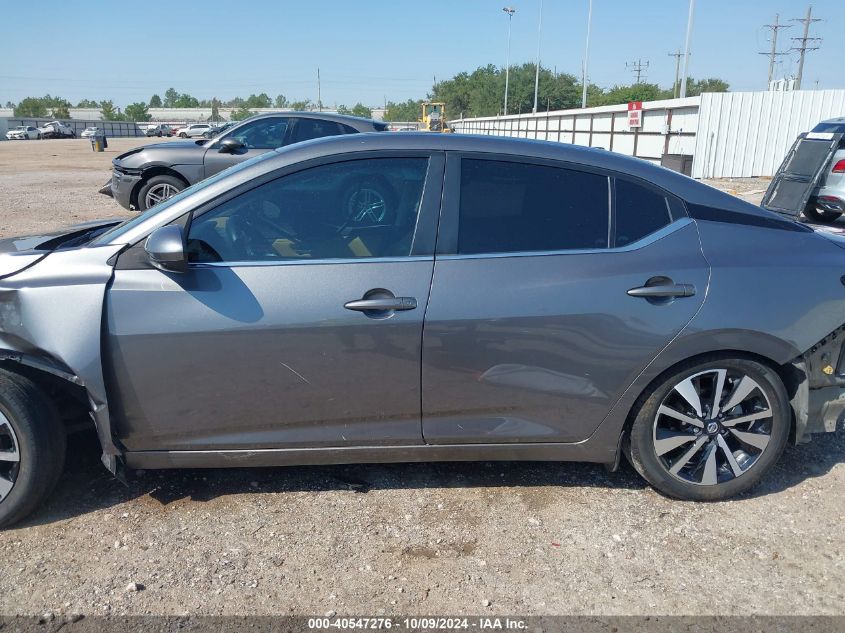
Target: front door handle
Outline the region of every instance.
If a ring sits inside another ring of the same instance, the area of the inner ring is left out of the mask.
[[[689,297],[695,295],[695,287],[691,284],[666,284],[664,285],[649,285],[633,288],[627,291],[628,295],[633,297],[654,298]]]
[[[417,305],[416,299],[412,297],[382,297],[378,298],[364,299],[350,301],[344,304],[345,308],[353,311],[370,312],[400,311],[416,309]]]

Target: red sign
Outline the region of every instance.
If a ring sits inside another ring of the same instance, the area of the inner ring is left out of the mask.
[[[628,102],[628,124],[629,128],[638,128],[642,127],[642,101]]]

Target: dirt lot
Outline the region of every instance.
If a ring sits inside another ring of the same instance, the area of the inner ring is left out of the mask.
[[[788,451],[771,477],[750,494],[728,503],[696,504],[670,501],[644,486],[627,466],[612,476],[596,465],[506,463],[357,466],[137,473],[125,487],[101,468],[92,436],[73,437],[66,474],[49,502],[24,525],[0,533],[0,614],[325,614],[446,614],[845,614],[845,499],[845,431]],[[0,142],[0,230],[5,236],[100,217],[126,215],[112,200],[95,192],[107,180],[110,158],[144,139],[112,140],[107,154],[93,154],[87,141]],[[752,182],[750,192],[766,187]]]

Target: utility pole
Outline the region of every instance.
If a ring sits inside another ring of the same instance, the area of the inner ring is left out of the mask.
[[[673,98],[677,98],[678,96],[680,73],[680,59],[684,56],[679,49],[673,53],[668,53],[668,55],[676,58],[676,62],[675,79],[673,85]]]
[[[506,80],[504,100],[504,115],[507,116],[508,110],[509,73],[511,44],[511,33],[512,17],[516,10],[511,7],[505,7],[501,10],[508,15],[508,27],[507,46],[506,69]]]
[[[533,113],[537,114],[538,102],[538,90],[539,84],[540,62],[541,43],[542,25],[543,0],[540,0],[539,11],[538,40],[535,73],[534,100],[533,109]]]
[[[778,30],[785,28],[791,28],[791,25],[784,25],[779,23],[779,14],[776,14],[774,24],[763,25],[772,31],[771,44],[771,49],[769,53],[762,52],[758,54],[769,56],[769,64],[767,90],[769,85],[770,86],[773,79],[776,57],[788,54],[786,52],[777,52],[777,42]]]
[[[643,75],[644,70],[649,67],[649,63],[647,60],[644,64],[640,58],[637,61],[629,63],[626,62],[626,68],[630,68],[632,72],[636,75],[636,79],[635,83],[641,83],[641,79]]]
[[[809,28],[811,23],[821,21],[817,18],[813,20],[812,15],[812,4],[808,8],[805,19],[793,19],[792,21],[803,23],[804,27],[803,32],[803,36],[799,38],[792,38],[793,41],[801,43],[797,46],[793,46],[790,50],[799,52],[799,65],[795,85],[795,90],[800,90],[802,81],[805,56],[807,51],[818,50],[819,46],[808,46],[808,42],[821,42],[821,38],[817,37],[809,37]]]
[[[582,68],[582,108],[586,108],[587,104],[588,72],[588,64],[591,27],[592,11],[593,1],[589,0],[587,25],[587,29],[584,58]]]
[[[680,94],[680,98],[686,98],[688,75],[690,48],[693,22],[695,5],[695,0],[689,0],[688,21],[686,35],[684,59],[683,71],[683,75],[681,79]]]
[[[317,98],[318,111],[322,112],[321,89],[321,85],[320,70],[318,66],[317,71],[317,76],[318,100]]]

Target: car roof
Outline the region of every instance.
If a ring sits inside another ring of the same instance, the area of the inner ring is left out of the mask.
[[[294,116],[300,118],[310,118],[337,122],[346,124],[359,129],[372,129],[376,126],[381,126],[386,125],[386,122],[349,115],[346,115],[330,112],[298,111],[280,111],[276,112],[258,114],[244,120],[253,120],[263,118],[276,117],[281,115],[286,116]]]
[[[833,118],[821,121],[820,123],[831,124],[845,124],[845,117],[836,117],[838,118]]]

